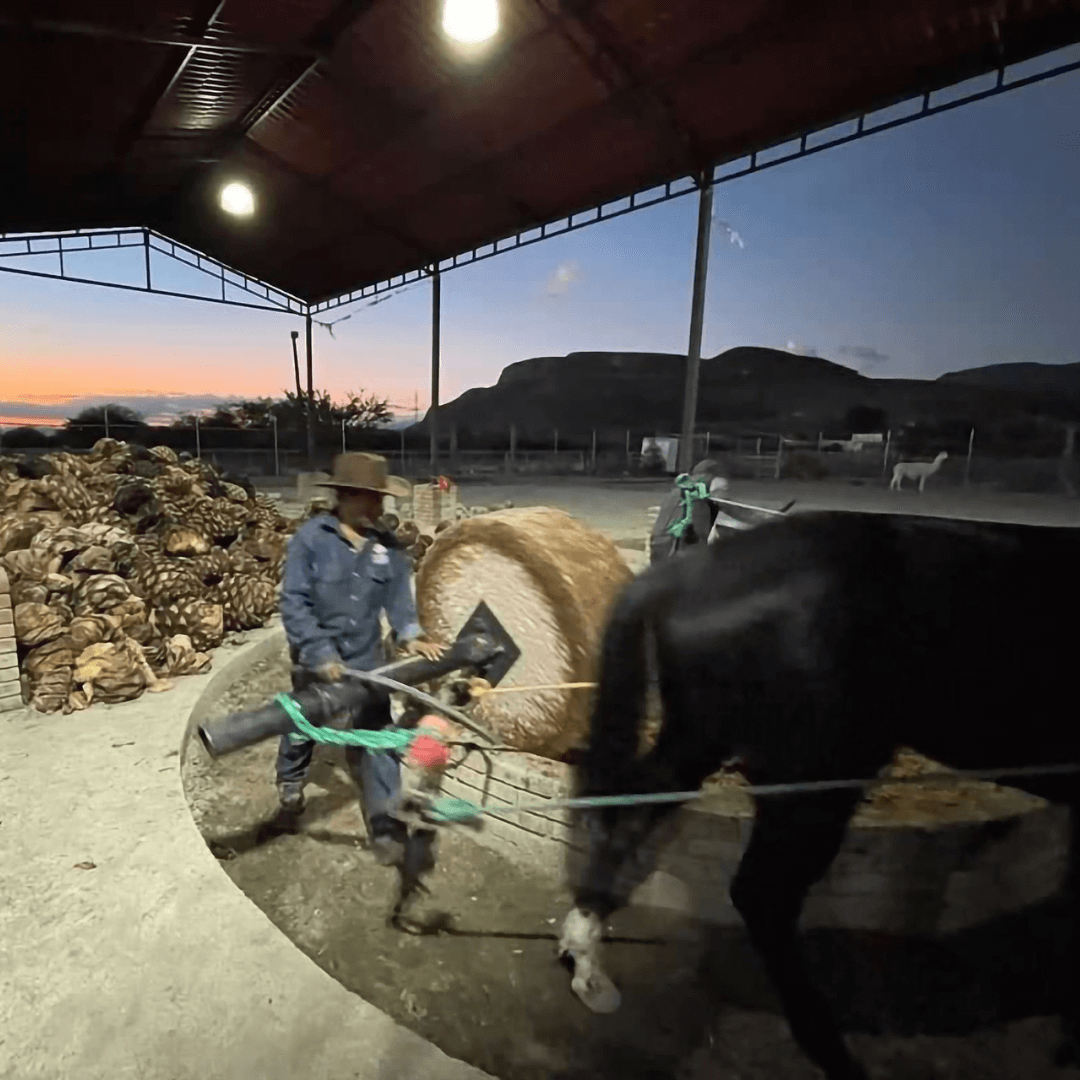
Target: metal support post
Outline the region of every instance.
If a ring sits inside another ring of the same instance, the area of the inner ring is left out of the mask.
[[[690,337],[686,368],[682,437],[679,444],[678,472],[689,472],[693,466],[694,448],[694,434],[696,422],[703,322],[713,205],[712,174],[702,173],[698,180],[700,188],[694,279],[692,299]]]
[[[440,333],[441,311],[441,278],[438,264],[432,269],[432,335],[431,358],[431,400],[429,412],[430,461],[432,475],[438,475],[438,417],[440,382]]]
[[[289,333],[292,341],[296,395],[298,404],[303,397],[303,393],[301,381],[297,345],[297,340],[300,332],[294,330]]]
[[[306,353],[307,375],[306,414],[307,428],[307,446],[308,466],[309,470],[313,470],[315,461],[315,444],[313,374],[312,343],[312,317],[310,313],[306,315]]]

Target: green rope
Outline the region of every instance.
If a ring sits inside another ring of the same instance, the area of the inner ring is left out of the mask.
[[[683,507],[683,517],[670,525],[667,530],[670,535],[677,539],[681,539],[692,522],[693,507],[695,503],[708,497],[708,487],[704,480],[698,479],[688,474],[680,474],[675,481],[676,487],[681,491]]]
[[[384,752],[407,749],[417,737],[416,732],[397,729],[340,731],[310,724],[306,719],[301,708],[295,700],[287,694],[279,693],[274,700],[291,719],[298,731],[289,734],[294,743],[306,740],[340,746],[359,746],[375,752]]]
[[[1025,766],[986,770],[958,771],[903,777],[876,777],[871,779],[814,781],[749,786],[738,789],[744,795],[766,797],[852,789],[907,785],[940,784],[945,786],[972,780],[1002,780],[1034,776],[1077,775],[1080,771],[1080,764],[1071,763],[1049,766]],[[485,815],[498,815],[531,812],[541,813],[557,809],[588,809],[606,807],[688,802],[713,798],[722,793],[716,789],[701,788],[691,791],[554,799],[516,805],[480,806],[464,799],[446,798],[432,801],[426,812],[437,821],[453,823],[470,820]]]

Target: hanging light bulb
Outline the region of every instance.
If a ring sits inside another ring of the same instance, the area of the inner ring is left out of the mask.
[[[497,33],[499,26],[499,14],[497,0],[444,0],[442,25],[445,33],[459,43],[467,45],[479,44],[491,38]]]
[[[223,210],[235,216],[250,216],[254,211],[254,199],[252,191],[246,185],[239,183],[230,183],[221,190],[220,203]]]

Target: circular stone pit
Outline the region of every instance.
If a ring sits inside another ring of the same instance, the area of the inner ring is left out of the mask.
[[[737,777],[716,778],[712,798],[683,808],[659,844],[655,866],[611,925],[620,940],[607,946],[607,963],[624,990],[624,1005],[615,1021],[628,1058],[613,1051],[614,1030],[601,1032],[568,991],[568,976],[553,963],[557,932],[571,900],[563,883],[568,863],[581,857],[565,810],[489,818],[481,834],[454,828],[442,834],[431,899],[418,916],[444,911],[453,930],[428,939],[387,931],[383,923],[395,890],[393,872],[376,866],[362,848],[363,825],[338,749],[321,748],[315,759],[304,824],[297,834],[275,828],[272,742],[210,763],[195,741],[184,749],[184,783],[197,823],[225,871],[307,955],[349,987],[450,1052],[508,1080],[548,1077],[569,1053],[623,1076],[637,1076],[628,1062],[646,1059],[637,1031],[650,1024],[648,1046],[669,1063],[679,1046],[704,1037],[706,1018],[718,1006],[773,1010],[778,1007],[726,892],[753,825],[753,806]],[[1007,788],[977,784],[966,801],[913,785],[892,788],[861,810],[831,871],[812,892],[803,918],[813,975],[851,1031],[957,1034],[1018,1017],[1049,1014],[1044,979],[1067,924],[1051,901],[1063,873],[1066,814]],[[569,796],[572,770],[565,764],[523,754],[492,754],[490,775],[475,752],[446,779],[445,794],[481,801],[505,805]],[[287,657],[265,660],[204,715],[255,707],[289,685]],[[529,1017],[528,1060],[517,1059],[522,1019]],[[900,767],[928,767],[912,758]]]

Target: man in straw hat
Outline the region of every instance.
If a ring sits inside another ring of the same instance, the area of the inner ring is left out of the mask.
[[[345,667],[368,671],[380,665],[381,640],[380,614],[384,612],[407,653],[435,660],[443,650],[423,637],[412,595],[410,567],[393,534],[378,526],[385,496],[407,497],[410,489],[406,480],[387,475],[385,458],[373,454],[349,453],[336,457],[332,478],[321,485],[337,492],[336,510],[312,518],[299,528],[289,543],[282,591],[281,612],[293,662],[293,690],[302,690],[315,679],[332,683],[343,677]],[[388,864],[400,859],[408,829],[391,814],[400,789],[400,763],[396,755],[387,752],[369,753],[358,747],[345,748],[350,773],[360,789],[362,808],[370,845],[380,862]],[[304,808],[303,791],[315,744],[286,735],[281,740],[277,762],[277,788],[283,810],[298,815]],[[355,727],[378,728],[391,724],[389,696],[375,689],[362,715],[353,719]]]

